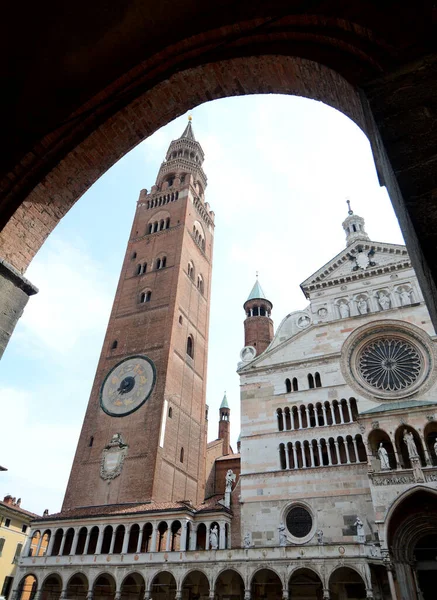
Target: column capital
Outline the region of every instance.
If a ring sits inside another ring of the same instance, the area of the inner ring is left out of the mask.
[[[86,596],[86,600],[92,600],[93,598],[93,590],[91,589],[89,589]]]
[[[329,589],[324,588],[326,589],[323,590],[323,600],[330,600],[330,593]]]
[[[251,590],[250,588],[246,588],[244,592],[244,600],[251,600]]]
[[[178,589],[180,590],[176,590],[175,596],[175,600],[181,600],[182,598],[182,590]]]

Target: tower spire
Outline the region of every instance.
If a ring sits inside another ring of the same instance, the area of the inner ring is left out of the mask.
[[[256,280],[248,297],[244,305],[244,309],[246,313],[246,318],[244,322],[245,336],[245,346],[253,346],[256,350],[258,355],[262,353],[269,345],[273,338],[273,322],[270,317],[273,305],[268,299],[259,282],[257,271]]]
[[[222,441],[222,452],[223,456],[230,455],[230,409],[225,390],[222,402],[219,409],[219,425],[218,436]]]
[[[351,203],[349,199],[347,199],[346,202],[348,206],[348,215],[342,224],[344,230],[346,235],[346,241],[347,247],[353,243],[358,240],[366,241],[370,241],[369,237],[365,230],[365,222],[363,218],[355,214],[351,208]]]

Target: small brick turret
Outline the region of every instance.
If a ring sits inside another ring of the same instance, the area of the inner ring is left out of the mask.
[[[229,455],[231,450],[230,449],[230,410],[227,399],[226,392],[225,393],[221,405],[219,409],[219,418],[220,416],[219,425],[218,438],[223,441],[223,456]]]
[[[244,309],[246,313],[246,318],[244,322],[245,338],[245,346],[253,346],[259,356],[268,347],[272,340],[274,335],[273,320],[270,318],[273,305],[266,297],[257,279],[248,298],[244,304]]]

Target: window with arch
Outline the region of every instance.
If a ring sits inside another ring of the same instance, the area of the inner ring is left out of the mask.
[[[159,257],[156,261],[155,267],[157,271],[158,270],[161,268],[161,260]]]
[[[141,293],[140,297],[140,301],[141,303],[145,303],[150,302],[152,293],[150,292],[152,291],[149,291]]]
[[[291,382],[290,379],[287,378],[285,381],[286,393],[290,393],[292,390]]]
[[[315,387],[318,388],[322,387],[321,378],[319,373],[317,371],[315,374]]]
[[[192,262],[191,261],[188,263],[187,272],[188,276],[193,280],[194,280],[194,266]]]
[[[294,377],[292,381],[292,387],[293,391],[298,391],[298,381],[296,377]]]
[[[139,275],[142,273],[142,265],[140,264],[137,265],[136,274]]]
[[[133,254],[131,256],[131,260],[134,260],[137,256],[137,252],[133,252]]]
[[[91,436],[89,440],[89,442],[88,446],[91,447],[93,446],[94,438],[94,436]]]
[[[170,226],[170,218],[168,217],[165,222],[165,229],[168,229]]]
[[[183,463],[184,461],[184,448],[182,447],[180,451],[180,462]]]
[[[114,340],[111,346],[111,348],[112,350],[117,348],[118,344],[118,341],[116,340]]]
[[[172,418],[172,407],[169,407],[168,412],[168,417],[171,418]]]
[[[310,374],[312,373],[308,374],[308,384],[310,389],[313,389],[315,387],[314,382],[314,378],[312,374]]]
[[[187,337],[186,351],[187,355],[191,358],[194,358],[194,341],[192,336],[191,335]]]
[[[179,324],[183,325],[181,324],[183,324],[183,318],[180,314],[179,319]]]
[[[203,295],[204,293],[204,284],[203,279],[201,275],[198,275],[197,282],[197,287],[201,294]]]

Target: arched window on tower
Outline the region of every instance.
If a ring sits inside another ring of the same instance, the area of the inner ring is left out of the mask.
[[[285,381],[286,391],[288,393],[290,393],[292,390],[290,378],[289,380],[288,377]]]
[[[187,272],[189,277],[193,280],[194,280],[194,266],[192,262],[190,261],[188,264]]]
[[[156,261],[156,265],[155,266],[156,270],[159,270],[161,267],[161,260],[159,257]]]
[[[308,384],[310,389],[313,389],[315,387],[314,384],[314,378],[312,374],[310,374],[312,373],[308,374]]]
[[[317,371],[315,374],[315,387],[318,388],[322,387],[320,374]]]
[[[168,229],[170,226],[170,218],[169,216],[166,220],[165,225],[165,229]]]
[[[142,266],[143,265],[139,264],[137,266],[137,272],[136,270],[137,275],[140,275],[142,272]]]
[[[292,381],[292,385],[293,391],[298,391],[298,381],[296,377],[294,377]]]
[[[192,336],[190,334],[187,339],[186,352],[189,357],[194,358],[194,341]]]
[[[203,279],[201,275],[198,275],[197,282],[197,287],[199,291],[203,296],[204,293],[204,284]]]
[[[148,229],[148,234],[151,234],[153,231],[153,224],[149,224]]]
[[[145,274],[147,270],[147,263],[143,263],[142,268],[142,274]]]
[[[184,448],[182,447],[180,451],[180,462],[183,463],[184,461]]]
[[[116,340],[114,340],[111,347],[112,350],[117,348],[118,345],[118,341]]]
[[[166,257],[165,255],[162,259],[161,264],[161,268],[165,268],[166,266]]]

